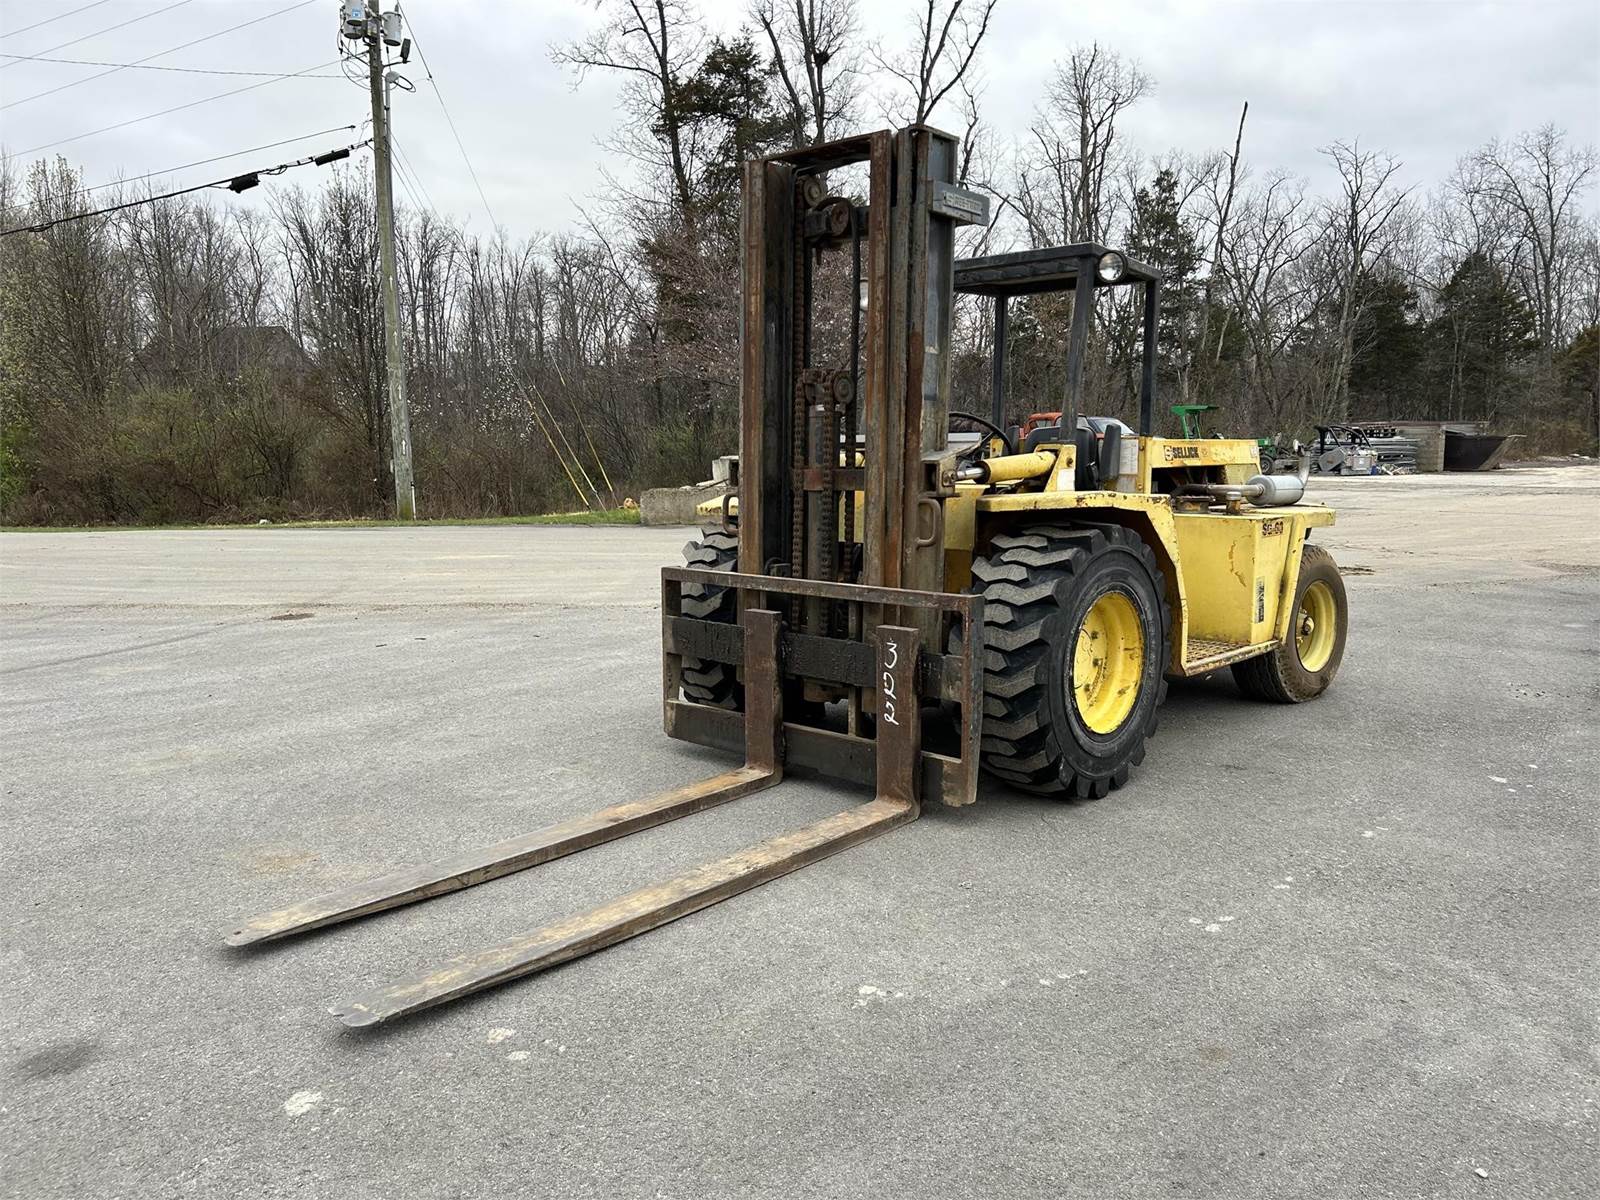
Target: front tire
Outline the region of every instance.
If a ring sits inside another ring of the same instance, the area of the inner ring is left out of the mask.
[[[1170,655],[1171,619],[1159,564],[1149,546],[1133,531],[1111,525],[1092,528],[1035,527],[993,539],[991,554],[974,562],[973,573],[985,603],[985,704],[982,749],[985,770],[1022,790],[1061,797],[1099,798],[1126,782],[1132,768],[1142,762],[1166,689],[1165,672]]]
[[[1308,543],[1303,548],[1288,638],[1274,651],[1233,665],[1232,670],[1237,685],[1248,697],[1279,703],[1298,703],[1320,696],[1331,683],[1342,661],[1348,629],[1348,609],[1345,589],[1335,561],[1324,548]]]

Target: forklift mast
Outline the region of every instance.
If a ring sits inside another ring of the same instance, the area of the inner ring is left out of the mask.
[[[744,171],[742,371],[739,518],[740,572],[928,591],[941,591],[944,565],[940,507],[940,465],[948,456],[951,316],[955,226],[987,220],[987,198],[955,185],[958,139],[919,125],[897,132],[883,131],[748,162]],[[828,251],[850,254],[852,307],[848,338],[824,342],[814,319],[814,284],[821,256]],[[828,173],[859,163],[867,165],[868,187],[865,204],[829,192]],[[799,624],[810,632],[827,617],[828,605],[808,605]],[[860,531],[855,530],[857,492],[863,493]]]
[[[727,750],[749,749],[752,663],[738,646],[754,611],[781,613],[782,630],[776,677],[784,754],[789,763],[880,787],[894,776],[896,793],[966,805],[977,795],[982,668],[971,651],[981,636],[981,603],[945,590],[944,500],[954,493],[949,411],[955,227],[988,220],[988,200],[954,182],[959,140],[929,127],[913,127],[858,136],[747,162],[743,175],[741,370],[741,449],[737,487],[738,525],[737,572],[663,569],[664,730],[673,737]],[[685,661],[738,665],[745,711],[690,701],[680,690]],[[925,705],[944,704],[960,714],[958,744],[945,753],[879,716],[885,702],[898,703],[901,718]],[[732,590],[739,629],[701,619],[684,610]],[[914,693],[886,694],[882,665],[908,653],[913,661]],[[864,198],[829,186],[848,174]],[[880,630],[900,629],[892,648]],[[842,717],[822,710],[842,702]]]

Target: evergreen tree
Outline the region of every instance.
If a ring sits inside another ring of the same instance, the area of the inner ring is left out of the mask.
[[[1581,329],[1558,360],[1564,416],[1570,424],[1574,442],[1583,446],[1590,455],[1595,454],[1597,440],[1600,436],[1600,325],[1591,325]]]
[[[1367,275],[1360,281],[1360,297],[1354,331],[1349,388],[1352,399],[1352,415],[1391,420],[1415,413],[1423,385],[1421,366],[1427,338],[1426,330],[1418,318],[1418,298],[1416,292],[1402,280]]]
[[[1189,364],[1191,331],[1198,306],[1197,274],[1200,258],[1197,236],[1182,217],[1178,197],[1178,179],[1171,170],[1161,170],[1149,187],[1140,188],[1134,198],[1134,212],[1126,243],[1129,256],[1159,269],[1163,275],[1161,310],[1158,326],[1158,349],[1163,377],[1181,384]]]
[[[1447,419],[1490,419],[1504,412],[1522,385],[1521,369],[1539,349],[1534,313],[1512,289],[1501,271],[1481,253],[1464,258],[1439,295],[1439,314],[1428,324],[1430,382],[1441,416]]]
[[[771,69],[747,33],[728,41],[717,39],[679,93],[680,118],[691,134],[703,166],[699,180],[702,207],[727,232],[738,228],[742,163],[782,145],[791,132],[789,121],[774,100],[771,89]]]

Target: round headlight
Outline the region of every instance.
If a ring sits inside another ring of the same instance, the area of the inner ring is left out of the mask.
[[[1112,250],[1105,253],[1098,259],[1096,271],[1100,282],[1108,285],[1115,284],[1121,281],[1126,271],[1126,258],[1119,252]]]

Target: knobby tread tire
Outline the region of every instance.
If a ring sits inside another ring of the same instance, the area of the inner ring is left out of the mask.
[[[1098,799],[1127,782],[1131,769],[1144,760],[1146,739],[1154,734],[1167,687],[1165,671],[1170,656],[1171,618],[1160,566],[1149,546],[1134,532],[1116,525],[1034,526],[993,539],[989,554],[973,561],[974,589],[985,598],[983,767],[996,777],[1024,791],[1065,798]],[[1147,650],[1138,700],[1121,727],[1103,738],[1082,726],[1066,684],[1080,616],[1099,594],[1112,587],[1136,595]]]
[[[1300,703],[1321,695],[1331,683],[1341,663],[1347,635],[1347,598],[1342,579],[1332,555],[1321,546],[1307,543],[1303,548],[1291,613],[1297,613],[1305,589],[1317,579],[1327,583],[1333,593],[1338,619],[1335,643],[1328,662],[1319,672],[1309,672],[1301,665],[1292,621],[1285,643],[1272,652],[1234,664],[1231,669],[1237,686],[1248,697],[1275,703]]]
[[[742,691],[733,666],[686,656],[682,659],[680,680],[683,697],[694,702],[727,708],[738,707]],[[735,593],[729,588],[686,583],[681,592],[681,612],[685,617],[731,624],[737,620]],[[683,555],[687,567],[732,572],[738,567],[738,538],[723,531],[710,531],[685,545]]]

